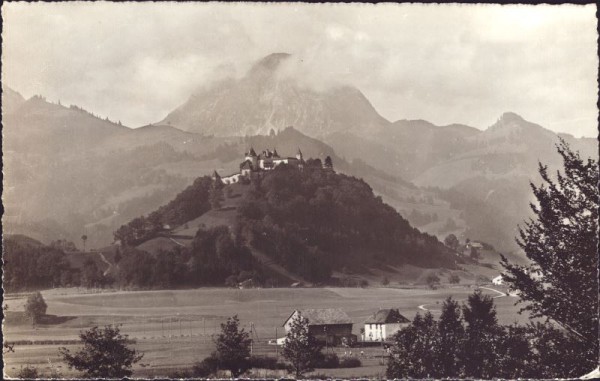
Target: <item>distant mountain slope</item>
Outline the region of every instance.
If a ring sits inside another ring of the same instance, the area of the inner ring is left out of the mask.
[[[151,125],[136,129],[130,129],[117,123],[101,119],[75,106],[68,107],[48,102],[41,96],[25,101],[4,118],[4,186],[3,199],[5,210],[3,221],[5,233],[23,233],[47,243],[60,238],[79,243],[82,234],[89,236],[87,247],[102,247],[113,241],[113,231],[130,219],[165,203],[199,176],[212,173],[215,169],[224,175],[238,170],[243,154],[252,145],[258,150],[277,147],[282,154],[294,155],[299,147],[309,156],[318,157],[332,156],[338,169],[366,178],[377,178],[383,176],[381,181],[403,182],[399,179],[381,173],[365,164],[354,166],[337,156],[332,148],[293,129],[286,129],[272,136],[232,137],[208,137],[164,125]]]
[[[207,135],[224,136],[267,135],[271,129],[279,130],[291,126],[304,133],[314,137],[325,135],[336,131],[352,129],[370,129],[389,122],[379,115],[367,99],[358,89],[346,86],[334,88],[320,92],[299,85],[294,79],[279,76],[279,69],[287,60],[298,59],[285,53],[275,53],[264,58],[255,64],[241,80],[226,80],[206,89],[199,90],[184,104],[172,112],[160,123],[174,126],[182,129]]]
[[[22,95],[14,90],[3,84],[2,89],[2,116],[7,115],[13,112],[21,106],[25,101]]]

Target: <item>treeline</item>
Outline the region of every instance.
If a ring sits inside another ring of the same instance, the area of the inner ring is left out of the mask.
[[[424,267],[454,267],[454,258],[446,247],[434,237],[420,232],[414,228],[391,207],[383,203],[380,197],[375,197],[371,188],[362,180],[325,170],[316,162],[307,162],[304,172],[283,164],[264,176],[253,179],[250,191],[243,205],[239,208],[238,233],[246,242],[263,251],[287,269],[315,281],[324,281],[328,279],[332,269],[355,265],[368,265],[378,260],[393,264],[408,263]]]
[[[112,279],[103,276],[102,271],[93,259],[86,257],[79,267],[72,266],[63,250],[59,245],[53,244],[49,246],[43,245],[33,245],[12,237],[7,237],[4,241],[3,266],[5,290],[9,292],[57,287],[71,287],[75,286],[90,287],[102,287],[112,283]]]
[[[198,230],[190,248],[176,247],[169,251],[161,250],[154,255],[131,246],[125,246],[116,249],[115,253],[104,253],[108,258],[112,257],[114,267],[106,276],[96,262],[100,260],[99,253],[77,253],[67,254],[57,246],[31,245],[10,237],[4,240],[4,286],[6,291],[11,292],[59,287],[122,287],[136,289],[156,289],[210,286],[230,286],[237,287],[239,283],[251,280],[253,285],[276,285],[276,281],[265,274],[254,260],[248,248],[235,242],[228,228],[222,226],[206,230]]]
[[[120,227],[114,234],[115,240],[119,240],[123,245],[128,246],[135,245],[155,236],[167,225],[176,226],[198,217],[212,208],[209,201],[209,192],[212,185],[211,177],[205,176],[196,179],[193,184],[188,187],[176,196],[172,201],[146,216],[139,217]]]
[[[229,231],[226,227],[218,227],[210,229],[198,231],[190,248],[177,247],[169,251],[162,250],[153,255],[132,247],[124,247],[117,258],[119,270],[115,280],[120,286],[138,288],[156,288],[161,289],[183,287],[236,285],[244,280],[252,279],[259,284],[266,278],[256,267],[250,252],[246,247],[236,244]]]
[[[584,356],[580,341],[547,323],[531,323],[525,326],[516,324],[505,326],[498,324],[493,299],[476,291],[461,308],[457,302],[449,298],[443,303],[441,317],[437,322],[429,311],[423,316],[418,314],[410,325],[394,335],[387,370],[387,378],[452,378],[485,379],[499,378],[504,379],[531,378],[576,378],[597,366],[594,358]]]

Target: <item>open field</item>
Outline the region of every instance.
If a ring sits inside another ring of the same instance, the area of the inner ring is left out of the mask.
[[[277,356],[277,347],[267,344],[268,339],[284,336],[282,324],[294,309],[339,307],[344,309],[354,321],[354,333],[360,336],[361,323],[379,308],[398,308],[407,318],[412,319],[418,311],[430,310],[437,317],[442,301],[449,296],[462,301],[474,290],[470,287],[459,286],[434,290],[422,288],[305,288],[241,289],[207,288],[191,290],[86,293],[70,290],[53,289],[43,292],[51,318],[34,328],[22,318],[25,295],[7,295],[5,302],[9,307],[4,327],[5,340],[11,342],[21,340],[74,340],[82,329],[109,324],[121,324],[123,332],[137,341],[136,348],[145,353],[144,360],[135,366],[135,376],[167,376],[172,369],[189,367],[195,362],[209,355],[214,348],[210,337],[219,331],[219,324],[228,317],[237,314],[246,330],[253,323],[254,353]],[[34,345],[15,345],[15,352],[5,355],[5,374],[14,376],[22,366],[30,364],[46,372],[53,366],[66,376],[72,375],[58,357],[57,348],[62,345]],[[383,368],[377,347],[364,352],[363,367],[351,369],[317,370],[318,373],[345,377],[377,376]],[[526,322],[528,317],[517,314],[518,307],[513,306],[516,298],[504,296],[490,288],[482,290],[495,298],[500,323],[509,324],[515,321]],[[336,347],[338,354],[343,355],[344,349]],[[65,345],[76,349],[77,345]]]

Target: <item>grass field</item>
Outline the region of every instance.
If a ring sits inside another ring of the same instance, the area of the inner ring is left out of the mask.
[[[25,297],[21,295],[9,296],[5,302],[9,307],[4,326],[5,341],[30,340],[74,340],[81,330],[97,325],[120,324],[123,332],[137,341],[136,348],[145,353],[144,359],[135,368],[134,376],[167,376],[171,370],[191,367],[193,363],[206,357],[213,349],[211,336],[219,331],[219,325],[228,317],[237,314],[246,330],[253,322],[254,353],[277,356],[277,347],[267,344],[267,340],[284,336],[282,324],[294,309],[340,307],[354,320],[354,333],[360,336],[361,323],[379,308],[398,308],[407,318],[412,319],[418,311],[429,310],[438,317],[441,303],[448,295],[463,302],[474,289],[464,286],[432,290],[424,288],[403,289],[399,288],[303,288],[243,289],[207,288],[191,290],[88,293],[75,290],[54,289],[43,292],[51,316],[47,322],[34,328],[22,318]],[[15,345],[15,352],[5,354],[5,375],[14,376],[23,365],[32,365],[47,373],[52,366],[66,376],[74,376],[59,359],[57,349],[60,345],[34,345]],[[379,349],[366,350],[362,367],[351,369],[316,370],[317,373],[341,377],[377,377],[383,369]],[[495,298],[500,323],[509,324],[515,321],[526,322],[528,317],[517,314],[518,308],[514,306],[515,298],[505,296]],[[502,294],[485,288],[485,292],[497,297]],[[344,348],[331,349],[343,356]],[[76,349],[78,345],[65,345]]]

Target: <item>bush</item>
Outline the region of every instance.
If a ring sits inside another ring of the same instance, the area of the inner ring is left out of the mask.
[[[457,275],[455,274],[451,274],[448,279],[449,283],[453,284],[457,284],[460,283],[460,277]]]
[[[25,379],[35,379],[40,377],[38,370],[35,368],[30,366],[26,366],[20,370],[17,376],[18,378]]]
[[[342,359],[339,365],[340,368],[352,368],[361,367],[362,365],[361,361],[358,358],[354,357],[350,357]]]
[[[326,354],[319,356],[319,358],[315,361],[314,368],[334,369],[339,367],[340,363],[339,357],[334,353],[326,353]]]
[[[193,377],[208,377],[212,374],[215,373],[218,367],[218,360],[214,354],[210,354],[212,355],[199,362],[195,364],[192,370]]]
[[[251,356],[250,361],[250,367],[255,368],[275,370],[282,369],[287,369],[287,365],[283,363],[277,361],[277,359],[272,357],[266,356]]]
[[[168,376],[169,379],[185,379],[192,378],[192,374],[190,371],[186,370],[173,370]]]
[[[431,289],[436,289],[440,282],[440,278],[436,275],[435,274],[431,274],[427,276],[426,281],[428,285]]]

